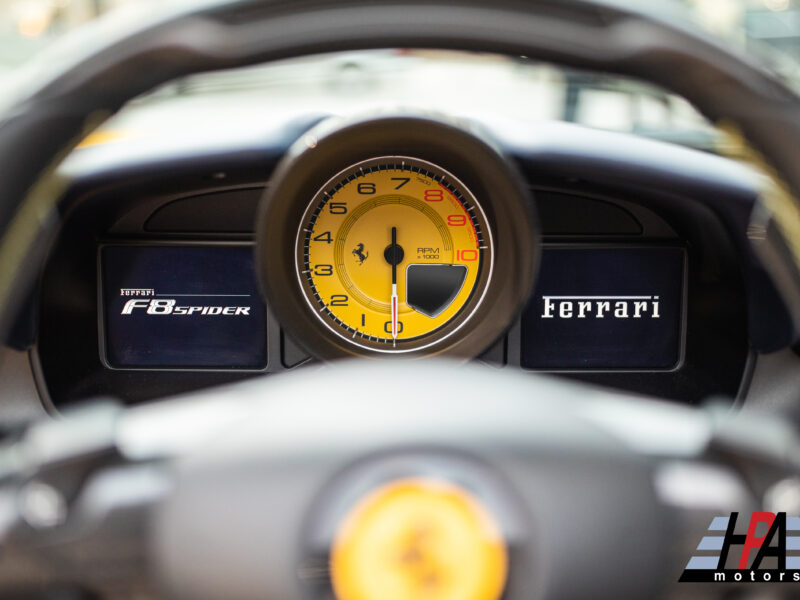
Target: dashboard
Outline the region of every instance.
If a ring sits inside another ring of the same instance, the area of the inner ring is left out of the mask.
[[[488,597],[584,597],[600,590],[610,597],[649,597],[675,580],[715,579],[727,565],[696,554],[697,542],[729,510],[728,538],[738,514],[776,515],[772,533],[793,513],[792,421],[797,419],[798,332],[774,285],[786,293],[795,265],[780,254],[791,219],[766,209],[791,207],[788,189],[764,189],[765,181],[734,160],[645,137],[508,115],[501,105],[486,103],[468,117],[451,98],[471,95],[443,69],[416,71],[414,81],[442,98],[449,116],[395,111],[356,116],[320,95],[325,112],[307,112],[302,98],[316,88],[299,72],[279,104],[264,103],[276,86],[237,71],[221,89],[192,94],[187,73],[321,50],[404,43],[505,50],[500,71],[528,91],[546,71],[526,71],[527,51],[577,66],[645,74],[689,95],[709,117],[727,115],[791,179],[788,148],[776,142],[775,127],[793,125],[781,112],[794,98],[775,81],[688,31],[603,6],[540,7],[542,13],[464,3],[464,18],[439,37],[453,12],[447,5],[356,4],[339,7],[311,4],[213,7],[144,24],[124,38],[111,35],[77,60],[57,64],[9,123],[6,145],[10,192],[27,190],[7,236],[6,319],[16,318],[1,365],[9,401],[0,405],[1,418],[23,398],[56,418],[25,424],[23,419],[0,418],[8,436],[4,482],[8,589],[186,597],[348,595],[375,579],[368,560],[401,541],[383,574],[411,592],[479,589]],[[66,138],[118,109],[133,91],[178,76],[174,91],[158,89],[121,109],[141,112],[139,131],[118,114],[49,172],[42,164]],[[650,123],[678,124],[680,107],[661,97],[662,113],[622,86],[624,105]],[[481,76],[475,61],[456,57],[476,83],[529,108],[547,95],[514,93]],[[638,531],[627,557],[580,544],[611,537],[620,525]],[[564,92],[561,118],[580,120],[568,70],[550,90]],[[694,131],[640,129],[629,118],[630,132],[687,140]],[[439,552],[438,525],[464,553]],[[746,109],[748,97],[763,101],[773,121]],[[453,576],[453,557],[484,578]],[[591,103],[599,113],[610,113],[607,88]],[[746,155],[730,125],[720,119],[733,149]],[[477,523],[478,545],[462,543]],[[339,78],[352,97],[368,94]],[[194,105],[177,124],[168,118]],[[36,393],[19,393],[30,380]]]
[[[386,127],[381,119],[368,118],[332,128],[326,115],[295,115],[265,123],[242,138],[163,146],[144,139],[79,148],[62,168],[70,183],[61,206],[65,222],[52,248],[29,314],[22,316],[11,341],[17,348],[30,349],[39,391],[55,411],[90,396],[113,396],[134,403],[223,383],[285,371],[328,358],[390,354],[422,357],[435,353],[533,373],[546,373],[691,404],[714,395],[735,401],[746,393],[755,354],[788,346],[788,315],[749,247],[746,231],[757,193],[755,176],[731,161],[678,146],[561,123],[522,123],[472,120],[435,152],[428,137],[438,126],[381,131],[373,148],[363,128]],[[335,152],[313,162],[297,146],[319,149],[332,134]],[[477,151],[492,151],[493,160],[472,162]],[[396,132],[424,130],[423,140]],[[494,189],[485,182],[502,180],[505,187]]]

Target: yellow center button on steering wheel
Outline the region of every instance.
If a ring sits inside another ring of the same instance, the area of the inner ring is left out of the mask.
[[[504,590],[508,568],[507,548],[497,523],[483,505],[469,492],[452,484],[430,479],[402,479],[382,486],[362,499],[351,509],[338,529],[331,552],[331,572],[333,587],[338,600],[497,600]]]

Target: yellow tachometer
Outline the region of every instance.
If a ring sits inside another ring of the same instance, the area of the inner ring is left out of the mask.
[[[479,203],[466,186],[447,171],[427,161],[405,157],[379,157],[352,165],[327,182],[311,201],[303,217],[297,239],[296,258],[298,273],[306,299],[319,318],[335,333],[355,345],[379,351],[396,352],[418,350],[445,338],[469,318],[464,308],[476,309],[489,281],[493,263],[493,247],[491,233]]]
[[[465,123],[444,117],[404,112],[325,119],[297,139],[274,170],[257,215],[255,251],[260,284],[271,312],[280,321],[283,344],[269,359],[293,365],[292,341],[316,358],[325,360],[350,357],[417,358],[443,355],[460,361],[478,356],[501,339],[529,297],[538,261],[538,234],[529,193],[515,166],[488,138]]]

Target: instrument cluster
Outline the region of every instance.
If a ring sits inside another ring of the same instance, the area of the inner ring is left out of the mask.
[[[33,354],[41,387],[56,408],[95,394],[111,394],[133,402],[297,367],[309,361],[356,357],[378,360],[418,359],[436,355],[564,376],[691,403],[714,394],[739,395],[749,356],[745,294],[739,259],[726,250],[730,243],[715,223],[695,226],[709,215],[665,201],[659,188],[646,189],[640,169],[631,169],[627,179],[604,179],[603,156],[592,156],[592,169],[561,176],[548,157],[521,154],[468,124],[425,115],[401,115],[327,120],[294,136],[271,157],[229,158],[223,182],[210,182],[206,174],[224,160],[212,155],[182,173],[139,169],[132,174],[107,173],[110,182],[94,176],[67,196],[72,209],[42,277],[39,337]],[[663,183],[688,189],[677,170],[664,169],[678,180]],[[264,179],[264,164],[272,161],[270,178]]]

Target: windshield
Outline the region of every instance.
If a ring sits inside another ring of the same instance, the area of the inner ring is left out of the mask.
[[[483,114],[489,106],[495,114],[523,120],[558,119],[604,129],[620,130],[710,150],[716,148],[715,130],[682,99],[649,85],[613,76],[562,69],[518,57],[451,52],[399,49],[340,53],[291,60],[258,67],[200,75],[177,81],[139,99],[135,105],[151,105],[178,100],[193,106],[222,94],[237,94],[237,101],[250,100],[275,112],[304,110],[347,113],[379,107],[403,105],[443,111],[459,116]],[[752,56],[785,81],[800,91],[800,0],[652,0],[648,6],[683,10],[692,20],[714,36]],[[0,0],[0,79],[4,71],[25,66],[25,60],[57,38],[112,10],[147,0]],[[460,89],[459,94],[443,94],[429,83],[445,76],[452,89]],[[175,114],[169,114],[166,124],[174,124]],[[164,0],[153,7],[165,5],[172,0]]]

